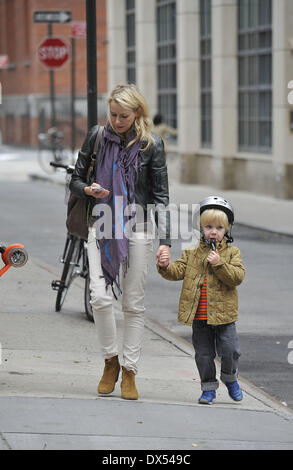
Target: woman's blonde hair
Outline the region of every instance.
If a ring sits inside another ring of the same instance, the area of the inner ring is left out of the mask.
[[[216,224],[223,225],[226,231],[227,232],[230,226],[227,215],[226,213],[220,210],[216,209],[207,209],[201,214],[200,221],[201,226],[203,227],[208,224],[212,222],[215,222]]]
[[[108,99],[108,104],[110,104],[113,100],[121,106],[134,112],[138,112],[138,115],[135,119],[134,124],[136,132],[136,137],[127,145],[129,146],[138,140],[143,140],[147,141],[147,145],[142,149],[144,151],[148,149],[152,142],[152,137],[150,132],[152,123],[151,119],[149,115],[149,111],[147,103],[145,99],[138,89],[134,84],[118,84],[112,91]]]

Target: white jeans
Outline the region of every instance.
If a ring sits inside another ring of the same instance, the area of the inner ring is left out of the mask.
[[[145,310],[144,303],[147,269],[149,256],[152,249],[152,240],[143,232],[135,232],[129,242],[129,265],[126,276],[121,280],[122,288],[122,309],[124,318],[123,358],[121,363],[128,369],[137,373],[137,365],[140,357],[144,325],[144,314]],[[96,237],[96,231],[94,227],[90,227],[88,239],[88,252],[90,275],[91,302],[94,318],[103,355],[105,359],[118,355],[117,334],[115,315],[113,308],[113,301],[114,299],[111,287],[106,288],[101,266],[100,250],[97,246]]]

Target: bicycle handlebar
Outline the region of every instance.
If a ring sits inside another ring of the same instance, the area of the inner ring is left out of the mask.
[[[67,165],[59,163],[58,163],[52,161],[50,162],[50,166],[52,166],[58,168],[62,168],[66,170],[67,174],[72,174],[74,170],[74,166],[72,165]]]

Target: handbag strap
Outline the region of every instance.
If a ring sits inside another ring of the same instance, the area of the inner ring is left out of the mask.
[[[99,128],[96,137],[94,146],[94,150],[93,155],[97,156],[97,151],[100,143],[101,141],[102,135],[104,130],[104,126],[99,126]]]
[[[91,160],[87,175],[87,182],[89,183],[93,173],[95,165],[96,165],[98,158],[98,151],[99,145],[101,141],[104,128],[104,126],[99,126],[98,132],[97,132],[95,141],[94,145],[94,149],[92,154],[91,156]]]

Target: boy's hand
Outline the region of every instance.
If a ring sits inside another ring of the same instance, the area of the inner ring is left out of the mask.
[[[170,264],[170,247],[166,245],[161,245],[158,249],[158,250],[156,254],[157,264],[161,267],[163,267],[168,268]]]
[[[211,251],[207,258],[207,260],[210,264],[215,265],[220,261],[220,256],[218,250],[214,251]]]

